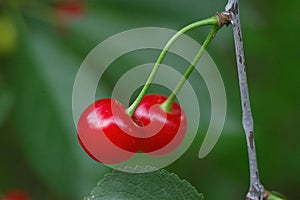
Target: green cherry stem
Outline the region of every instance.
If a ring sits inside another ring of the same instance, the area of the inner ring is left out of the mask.
[[[214,25],[206,38],[203,44],[199,50],[188,68],[179,82],[175,88],[172,93],[162,105],[161,103],[161,107],[164,111],[169,112],[171,111],[172,105],[177,95],[190,75],[203,54],[211,41],[214,37],[217,32],[217,31],[222,27],[218,25]]]
[[[149,76],[145,84],[140,93],[133,103],[128,107],[126,111],[129,116],[132,116],[138,106],[145,95],[150,86],[150,85],[154,78],[159,68],[159,67],[166,55],[166,54],[173,43],[182,35],[188,31],[195,28],[202,26],[209,25],[213,25],[214,27],[218,26],[219,22],[219,18],[218,16],[214,16],[200,21],[198,21],[188,25],[177,32],[167,43],[160,54],[154,66],[152,71]]]

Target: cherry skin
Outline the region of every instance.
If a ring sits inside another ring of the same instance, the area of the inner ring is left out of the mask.
[[[18,190],[12,190],[8,192],[5,195],[0,198],[2,200],[31,200],[31,199],[25,192]]]
[[[79,141],[84,150],[94,159],[105,164],[115,164],[127,160],[140,150],[143,140],[144,135],[143,132],[143,125],[139,119],[134,115],[131,117],[125,112],[126,108],[114,99],[107,98],[105,99],[98,100],[86,108],[80,117],[78,123],[77,132]]]
[[[183,139],[185,135],[187,127],[187,121],[185,113],[177,103],[173,102],[170,112],[165,112],[160,106],[167,98],[164,96],[156,94],[151,94],[145,96],[140,103],[135,112],[144,125],[145,133],[145,139],[141,148],[142,152],[158,156],[163,155],[169,153],[173,151],[179,146]]]

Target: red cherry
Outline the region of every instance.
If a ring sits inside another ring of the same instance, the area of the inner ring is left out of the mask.
[[[65,18],[79,16],[83,14],[85,9],[83,4],[81,2],[77,1],[67,1],[65,2],[61,2],[55,5],[55,7],[59,15],[61,15],[62,18]]]
[[[113,164],[121,162],[128,159],[133,156],[136,152],[140,150],[144,135],[143,134],[143,126],[140,120],[134,115],[131,117],[125,112],[125,108],[116,99],[104,99],[98,100],[86,108],[82,114],[78,122],[78,138],[80,143],[83,148],[93,159],[106,164]]]
[[[76,1],[65,1],[56,3],[53,5],[55,13],[54,13],[56,17],[57,21],[56,22],[56,27],[59,32],[63,34],[67,34],[68,32],[68,28],[67,24],[71,21],[83,16],[85,12],[85,8],[84,4],[79,1],[75,0]]]
[[[163,155],[171,152],[179,146],[183,139],[185,135],[187,127],[187,120],[184,112],[179,105],[174,101],[170,112],[165,112],[160,106],[167,98],[164,96],[155,94],[151,94],[145,96],[140,103],[135,112],[144,125],[145,133],[145,139],[142,146],[141,151],[152,155]]]
[[[31,199],[25,192],[18,190],[13,190],[8,192],[0,199],[3,200],[31,200]]]

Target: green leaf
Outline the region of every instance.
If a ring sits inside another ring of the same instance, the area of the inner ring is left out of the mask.
[[[269,192],[268,200],[286,200],[288,199],[281,194],[275,191],[271,191],[273,192]]]
[[[113,200],[111,199],[118,200],[120,199],[125,200],[169,200],[179,199],[194,200],[199,200],[204,199],[203,195],[198,192],[189,182],[180,179],[176,174],[170,173],[165,170],[154,170],[148,167],[144,168],[138,167],[135,169],[135,173],[130,173],[118,171],[114,171],[114,172],[106,175],[91,192],[90,196],[86,197],[85,200]],[[143,170],[150,171],[142,174]]]

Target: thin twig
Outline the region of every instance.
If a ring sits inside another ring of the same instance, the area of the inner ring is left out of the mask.
[[[257,162],[256,152],[254,139],[253,120],[250,103],[248,89],[246,70],[244,53],[243,46],[242,36],[240,22],[239,11],[239,7],[238,0],[228,0],[225,10],[230,13],[231,17],[231,23],[233,26],[234,39],[235,45],[236,57],[238,72],[241,99],[242,107],[242,114],[243,126],[246,136],[248,152],[249,159],[250,175],[250,186],[249,190],[247,194],[247,199],[252,200],[263,200],[265,197],[264,186],[260,183]]]

